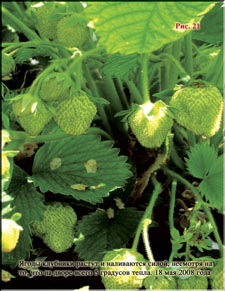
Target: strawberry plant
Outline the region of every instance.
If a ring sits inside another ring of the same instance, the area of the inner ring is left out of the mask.
[[[224,118],[223,43],[223,5],[219,2],[168,2],[164,1],[148,2],[57,2],[53,1],[35,2],[19,2],[3,1],[2,8],[2,169],[2,280],[5,288],[45,288],[48,284],[53,288],[69,288],[79,290],[115,290],[132,289],[153,290],[190,289],[215,290],[224,288],[223,267],[223,218],[224,212],[223,189],[223,155],[224,147],[223,122]]]

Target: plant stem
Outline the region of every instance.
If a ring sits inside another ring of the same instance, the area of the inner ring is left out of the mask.
[[[161,65],[161,82],[162,90],[169,89],[170,89],[169,78],[170,80],[170,72],[171,66],[167,59],[163,61]],[[172,49],[170,45],[168,46],[166,46],[164,50],[164,54],[168,55],[171,55],[172,53]],[[162,56],[163,54],[159,55]]]
[[[103,89],[106,95],[106,99],[111,103],[111,108],[112,108],[114,113],[116,113],[122,111],[123,109],[120,99],[115,88],[114,82],[110,76],[104,76],[103,79],[104,84]]]
[[[83,64],[83,68],[86,79],[93,95],[93,96],[100,97],[101,97],[98,91],[98,89],[92,77],[91,73],[87,64]],[[104,109],[104,105],[102,104],[96,104],[96,105],[98,109],[98,114],[99,114],[102,121],[103,121],[103,125],[107,131],[112,137],[113,135],[109,122],[107,116]]]
[[[182,160],[179,156],[174,145],[173,144],[170,155],[171,159],[175,165],[183,171],[184,169],[185,171],[185,166],[183,161]]]
[[[171,194],[170,200],[169,217],[169,225],[170,229],[174,228],[174,224],[173,220],[174,212],[175,203],[176,193],[177,181],[175,178],[172,183]]]
[[[148,233],[148,228],[151,223],[151,220],[147,218],[146,217],[143,221],[143,226],[142,235],[145,247],[145,248],[147,255],[148,258],[150,262],[154,262],[155,261],[153,255],[150,245]]]
[[[192,79],[193,75],[193,63],[192,46],[192,32],[189,32],[184,38],[184,44],[185,64],[185,68],[187,72]]]
[[[206,76],[206,81],[210,82],[219,87],[218,80],[219,80],[221,75],[223,75],[223,68],[224,64],[223,59],[223,47],[222,47],[219,54],[217,56],[216,61],[213,66],[214,67],[210,66],[210,68],[208,76]]]
[[[31,95],[35,95],[38,94],[39,90],[38,90],[41,84],[39,83],[40,79],[44,78],[44,76],[49,74],[54,69],[55,65],[56,64],[52,64],[46,68],[42,73],[38,75],[32,84],[29,90],[29,92]]]
[[[88,133],[92,134],[99,135],[105,138],[105,139],[112,140],[112,137],[106,132],[100,128],[96,127],[90,127],[88,131]]]
[[[158,196],[162,191],[161,185],[158,182],[155,177],[152,179],[155,187],[148,206],[145,211],[145,212],[136,232],[132,247],[132,250],[136,251],[140,237],[144,224],[145,222],[146,224],[144,230],[143,236],[145,237],[145,241],[148,234],[147,233],[148,226],[151,219],[153,208],[155,204],[156,200]],[[148,255],[150,262],[153,257],[148,240],[147,238],[147,241],[144,242],[148,243],[145,245],[146,249],[149,253],[146,254]],[[146,223],[146,219],[148,219],[148,223]]]
[[[177,68],[180,74],[181,72],[182,74],[187,76],[188,74],[177,59],[173,56],[171,54],[165,53],[163,53],[159,56],[163,59],[167,58],[168,59],[172,62],[174,63],[174,64]]]
[[[210,210],[207,206],[203,204],[202,207],[208,218],[211,224],[213,229],[213,233],[216,240],[219,246],[220,251],[221,255],[222,257],[224,253],[224,249],[223,244],[220,237],[217,226],[214,219],[212,214]]]
[[[177,82],[178,78],[178,69],[176,65],[175,64],[171,64],[170,67],[169,84],[169,88],[173,89]],[[182,41],[178,40],[173,43],[172,52],[172,54],[176,59],[179,63],[180,57],[181,46],[181,42]]]
[[[195,194],[196,194],[198,200],[202,205],[202,207],[208,218],[213,227],[213,232],[216,240],[219,246],[221,254],[223,257],[224,247],[223,249],[223,244],[220,237],[216,224],[212,215],[209,209],[205,204],[201,197],[199,192],[194,186],[181,176],[175,172],[169,169],[165,166],[162,166],[162,168],[165,174],[167,174],[176,179],[182,183],[188,188]]]
[[[24,34],[29,40],[40,39],[39,36],[20,20],[16,17],[4,7],[2,7],[2,11],[3,15],[4,15],[10,19]]]
[[[82,62],[87,58],[90,56],[95,54],[98,53],[99,53],[106,49],[103,47],[99,47],[92,49],[88,51],[83,54],[81,54],[79,58],[75,58],[74,60],[67,69],[68,74],[69,73],[72,73],[76,67],[78,62]]]
[[[119,94],[122,106],[124,109],[128,109],[129,105],[128,106],[127,98],[124,92],[123,85],[122,81],[118,78],[117,78],[115,79],[114,80],[115,84],[118,94]]]
[[[194,133],[188,130],[187,132],[189,145],[192,147],[194,147],[196,143],[196,137]]]
[[[143,99],[143,103],[150,102],[149,88],[148,71],[148,54],[143,54],[142,58],[141,69],[141,79],[142,89]]]
[[[28,19],[27,15],[16,2],[13,1],[11,2],[14,7],[14,8],[20,16],[22,20],[23,19],[25,18],[26,21],[28,21]]]
[[[138,89],[132,81],[127,80],[125,81],[127,85],[130,92],[131,97],[131,101],[133,102],[141,105],[143,103],[143,99]]]
[[[190,256],[190,245],[187,241],[185,249],[185,261],[188,261]]]

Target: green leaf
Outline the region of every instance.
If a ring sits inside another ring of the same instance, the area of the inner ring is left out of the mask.
[[[8,116],[3,112],[2,113],[2,123],[4,128],[6,129],[10,129],[10,121]]]
[[[100,97],[94,97],[90,95],[87,94],[89,98],[93,103],[100,104],[106,104],[106,105],[110,104],[110,102],[104,98]]]
[[[48,56],[48,57],[52,55],[52,48],[49,48],[45,46],[46,47],[32,48],[20,48],[15,54],[15,62],[19,64],[23,64],[25,61],[29,61],[30,58],[40,56],[44,56],[42,57]]]
[[[96,33],[99,38],[99,43],[105,46],[108,52],[113,54],[119,52],[126,55],[134,53],[146,53],[154,51],[160,48],[167,43],[177,40],[187,34],[191,30],[176,30],[175,27],[176,22],[183,24],[198,22],[203,14],[213,7],[216,4],[212,2],[168,2],[164,1],[148,2],[130,2],[117,2],[105,1],[103,2],[88,2],[88,6],[84,11],[90,18],[92,23],[96,29]]]
[[[8,253],[3,253],[2,258],[2,265],[10,265],[13,267],[15,267],[20,259],[25,259],[29,258],[30,250],[32,247],[32,241],[31,241],[29,224],[34,220],[41,220],[45,207],[43,203],[43,195],[35,190],[34,186],[32,184],[28,184],[26,180],[27,175],[22,169],[17,166],[15,166],[11,183],[8,189],[8,192],[14,199],[11,204],[15,208],[16,212],[22,213],[22,216],[18,223],[20,225],[23,227],[23,231],[21,231],[20,235],[19,240],[16,247],[12,252]],[[11,217],[10,213],[6,216]]]
[[[197,30],[193,31],[193,36],[192,34],[193,39],[195,39],[203,41],[208,43],[212,43],[214,44],[219,42],[223,42],[223,32],[224,28],[223,17],[223,9],[221,3],[217,3],[215,7],[210,11],[206,14],[200,23],[200,30]]]
[[[51,142],[47,143],[39,149],[35,157],[33,167],[33,176],[30,178],[34,183],[43,192],[51,191],[53,193],[59,193],[65,195],[70,195],[78,200],[83,200],[94,204],[98,202],[102,202],[104,197],[108,196],[110,191],[123,186],[125,182],[131,175],[129,168],[130,166],[126,162],[127,158],[124,156],[118,156],[119,149],[112,148],[112,141],[107,141],[101,142],[99,137],[91,134],[84,134],[86,135],[75,136],[66,139],[66,143],[63,139],[61,141]],[[85,166],[89,160],[94,160],[97,165],[97,169],[95,173],[88,172]]]
[[[124,80],[128,79],[132,76],[133,76],[137,69],[139,64],[138,59],[138,55],[136,54],[125,55],[115,54],[114,55],[110,55],[107,60],[104,64],[102,68],[102,70],[103,74],[108,75],[113,77],[117,77],[122,80]]]
[[[198,144],[193,147],[192,146],[190,152],[186,153],[188,154],[188,158],[185,158],[186,164],[191,175],[197,178],[201,178],[202,179],[206,177],[211,169],[213,165],[217,160],[217,153],[214,147],[210,147],[209,145],[203,144]]]
[[[129,240],[134,234],[140,220],[143,215],[143,211],[138,211],[133,208],[128,208],[115,211],[115,218],[109,219],[106,212],[98,212],[92,213],[83,217],[81,221],[79,221],[77,228],[77,234],[79,238],[75,243],[75,250],[78,254],[80,258],[89,261],[101,261],[105,251],[111,250],[117,248],[125,247]]]
[[[223,160],[223,156],[221,155],[212,166],[207,177],[200,183],[199,188],[201,192],[209,202],[221,212],[222,212],[223,206]]]
[[[2,192],[2,196],[1,200],[2,204],[2,211],[1,213],[3,218],[4,216],[4,219],[7,215],[9,218],[12,214],[13,208],[11,206],[12,200],[13,202],[13,197],[7,193],[3,191]]]

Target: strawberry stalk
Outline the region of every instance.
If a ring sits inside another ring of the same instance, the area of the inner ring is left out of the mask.
[[[213,83],[215,86],[220,87],[220,81],[221,77],[223,80],[223,67],[224,63],[223,58],[223,54],[224,52],[222,47],[220,51],[220,52],[216,58],[216,61],[212,68],[211,66],[208,75],[206,78],[206,81]],[[223,83],[222,81],[221,83]]]
[[[2,11],[3,15],[7,17],[9,19],[20,29],[29,40],[40,39],[38,35],[26,25],[20,20],[16,17],[4,7],[2,7]]]
[[[170,229],[173,229],[174,227],[174,223],[173,219],[174,213],[175,201],[176,195],[177,181],[175,178],[172,183],[171,192],[170,206],[169,209],[169,223]]]
[[[167,53],[163,53],[159,56],[163,59],[161,60],[166,59],[167,59],[171,61],[177,68],[179,72],[179,74],[185,82],[190,81],[190,76],[182,66],[178,60],[172,55]]]
[[[111,77],[109,76],[105,76],[103,77],[104,87],[104,92],[106,93],[106,97],[111,104],[111,107],[114,113],[116,113],[122,111],[123,109],[121,102],[121,101],[118,95],[113,81]]]
[[[150,246],[148,235],[148,227],[151,222],[151,218],[153,209],[158,196],[162,191],[161,185],[160,184],[153,175],[152,180],[152,181],[155,187],[148,206],[146,209],[143,217],[139,224],[133,243],[132,248],[132,250],[137,251],[137,248],[141,233],[143,232],[143,238],[145,246],[145,247],[149,261],[153,262],[155,260],[154,259]]]
[[[27,15],[21,8],[17,3],[17,2],[12,1],[11,3],[12,7],[13,5],[16,12],[17,11],[18,14],[21,18],[22,19],[26,21],[27,22],[29,22],[28,16]]]
[[[148,64],[149,58],[148,54],[143,54],[142,58],[141,69],[141,84],[142,88],[143,102],[141,103],[151,102],[150,98],[149,89],[148,71]]]
[[[177,181],[175,178],[172,183],[171,192],[170,202],[169,213],[169,221],[170,233],[174,228],[175,230],[174,223],[174,211],[176,195]],[[168,264],[170,265],[173,260],[176,250],[174,250],[173,245],[172,243],[172,250],[169,259]]]
[[[127,79],[125,82],[126,82],[126,86],[127,85],[130,92],[132,102],[140,104],[142,104],[143,100],[142,101],[142,97],[138,89],[133,82]]]
[[[43,72],[39,74],[33,82],[29,90],[29,93],[34,96],[37,95],[39,95],[39,91],[40,91],[41,84],[40,80],[45,78],[50,74],[48,73],[52,73],[57,66],[57,70],[60,70],[57,65],[58,64],[53,63],[47,67]]]
[[[170,155],[171,159],[175,165],[183,171],[185,170],[185,166],[184,163],[178,154],[176,149],[174,144],[171,148],[171,152]]]
[[[217,226],[209,208],[210,206],[209,204],[203,201],[199,192],[191,183],[181,176],[175,172],[169,169],[165,166],[162,166],[162,169],[166,175],[168,175],[179,181],[192,191],[197,197],[198,202],[201,203],[201,206],[206,214],[209,220],[212,225],[214,236],[219,246],[219,247],[221,255],[222,257],[224,252],[223,244],[220,237]]]
[[[129,106],[128,103],[126,96],[124,92],[123,85],[122,81],[119,78],[115,78],[115,86],[121,101],[122,107],[124,109],[128,109]]]
[[[193,61],[192,44],[192,32],[189,32],[184,38],[184,44],[185,64],[185,68],[187,72],[192,79],[193,75]]]
[[[165,57],[165,59],[161,65],[161,90],[163,90],[171,88],[170,85],[169,81],[170,75],[170,69],[171,65]],[[164,50],[164,54],[172,55],[172,47],[170,46],[166,46]],[[162,53],[160,56],[163,55]]]
[[[171,88],[173,89],[177,82],[178,78],[179,71],[177,67],[174,63],[171,63],[170,65],[170,69],[169,82],[168,82]],[[180,57],[181,45],[181,41],[179,40],[178,40],[174,42],[172,48],[172,54],[179,63]]]
[[[74,72],[76,68],[78,62],[82,62],[89,57],[96,54],[96,53],[100,53],[106,49],[103,47],[98,47],[93,49],[92,49],[82,54],[81,55],[79,58],[75,58],[74,60],[67,69],[67,72],[70,74]]]
[[[97,87],[92,77],[91,73],[87,64],[83,64],[83,68],[85,76],[86,79],[89,87],[90,87],[91,91],[95,97],[100,97],[100,95]],[[98,109],[98,114],[99,114],[105,128],[109,135],[113,136],[111,128],[109,124],[109,122],[106,114],[104,108],[104,104],[96,104],[96,105]]]

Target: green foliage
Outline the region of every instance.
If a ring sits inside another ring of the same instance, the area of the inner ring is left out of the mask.
[[[191,277],[183,279],[184,278],[179,278],[177,282],[178,286],[178,289],[197,290],[199,289],[203,290],[207,290],[208,286],[208,281],[207,277],[201,276],[191,276]]]
[[[224,290],[224,262],[222,258],[218,260],[217,261],[212,271],[210,278],[211,286],[213,290],[217,290],[219,289]]]
[[[96,32],[99,37],[99,43],[106,46],[108,53],[115,53],[120,52],[121,54],[144,53],[154,51],[160,48],[167,43],[174,41],[182,37],[189,32],[188,30],[178,31],[174,29],[175,22],[188,23],[197,22],[200,18],[199,16],[215,5],[210,2],[175,2],[119,2],[88,2],[89,5],[85,11],[85,12],[93,22],[96,29]]]
[[[224,28],[223,19],[223,10],[222,3],[217,3],[214,8],[207,13],[203,18],[200,23],[200,30],[197,30],[193,32],[193,38],[199,40],[204,41],[208,43],[212,43],[214,44],[219,42],[223,42],[223,32]]]
[[[222,12],[221,3],[211,2],[121,2],[15,2],[3,2],[2,8],[3,24],[2,62],[3,129],[2,158],[2,216],[4,220],[19,221],[17,231],[4,231],[2,262],[9,268],[17,267],[19,259],[30,259],[35,261],[48,259],[38,257],[44,252],[42,248],[32,249],[32,239],[35,247],[41,239],[53,252],[60,253],[66,251],[76,260],[143,261],[144,249],[149,261],[154,261],[161,249],[153,255],[149,241],[153,245],[160,240],[167,250],[172,249],[168,259],[169,265],[176,257],[180,260],[215,261],[214,245],[210,237],[214,237],[222,256],[224,249],[215,214],[223,212],[223,148],[224,136],[222,123],[223,101],[223,77]],[[141,288],[144,277],[149,276],[145,283],[147,289],[177,289],[175,278],[164,277],[156,278],[154,273],[126,276],[104,276],[102,281],[107,289]],[[207,278],[179,278],[178,288],[207,289]],[[171,241],[166,241],[164,232],[148,237],[148,227],[161,226],[161,222],[170,229]],[[222,268],[216,266],[212,273],[210,288],[221,288]],[[140,270],[139,266],[119,266],[115,270]],[[176,29],[176,22],[190,25],[190,29]],[[139,254],[137,250],[143,234],[143,253]],[[9,281],[11,276],[4,271],[2,280]],[[195,31],[192,24],[200,22],[200,29]],[[32,267],[23,267],[28,270],[39,270]],[[50,253],[58,259],[61,255]],[[108,271],[113,270],[110,266],[105,266]],[[169,224],[166,216],[169,211]],[[76,228],[77,215],[79,219]]]
[[[22,226],[23,230],[20,234],[19,241],[16,247],[12,252],[2,254],[2,263],[5,265],[9,265],[15,267],[20,259],[25,259],[29,258],[30,251],[32,244],[30,234],[30,223],[34,220],[41,220],[45,209],[43,202],[43,196],[41,193],[37,192],[33,185],[27,182],[27,173],[22,170],[19,167],[15,166],[13,174],[12,180],[8,189],[8,193],[13,199],[12,204],[11,202],[12,207],[15,207],[16,211],[22,214],[19,224]],[[10,214],[8,213],[6,217]]]
[[[87,201],[94,204],[103,201],[102,198],[108,196],[110,191],[123,186],[127,178],[129,178],[131,173],[128,169],[129,167],[124,156],[118,156],[118,149],[112,147],[112,142],[101,142],[99,138],[93,135],[87,134],[68,138],[64,140],[54,142],[50,142],[41,147],[35,156],[32,179],[36,186],[39,186],[42,192],[50,191],[54,193],[59,193],[65,195],[70,195],[76,199]],[[85,164],[91,160],[96,160],[96,172],[88,172]],[[53,165],[54,162],[58,162],[58,166]]]
[[[144,285],[146,289],[150,289],[150,286],[152,286],[152,290],[159,290],[164,289],[169,290],[173,290],[177,289],[177,285],[176,280],[174,277],[168,276],[158,276],[160,277],[156,277],[152,284],[151,280],[152,282],[152,277],[147,277],[144,281]]]
[[[188,158],[184,159],[186,160],[186,164],[191,175],[195,176],[194,177],[203,179],[207,177],[213,165],[217,160],[217,152],[215,148],[210,146],[206,144],[198,144],[193,147],[192,146],[189,152],[187,152]]]
[[[89,261],[97,261],[102,259],[104,255],[105,251],[111,250],[116,248],[120,248],[126,245],[131,237],[133,236],[141,217],[143,216],[143,212],[137,210],[133,208],[128,208],[115,211],[115,217],[110,219],[105,212],[97,212],[89,214],[90,215],[83,216],[82,220],[78,222],[77,230],[77,234],[78,238],[75,243],[75,250],[78,254],[80,258]]]
[[[22,64],[25,62],[29,62],[29,59],[32,58],[38,58],[39,56],[46,57],[50,55],[52,55],[53,51],[50,47],[45,46],[45,47],[27,48],[22,48],[17,50],[15,54],[15,62],[18,64]]]
[[[217,152],[216,152],[215,148],[208,145],[201,144],[197,144],[195,147],[191,148],[190,152],[188,152],[188,158],[185,159],[190,174],[197,178],[203,179],[199,186],[199,190],[200,190],[202,194],[210,203],[214,207],[215,207],[221,211],[223,206],[223,156],[218,156]]]
[[[103,63],[102,72],[105,74],[113,77],[117,77],[121,79],[121,80],[125,80],[128,79],[133,76],[138,67],[139,63],[139,56],[136,54],[125,55],[121,55],[117,53],[109,56],[104,64]]]

